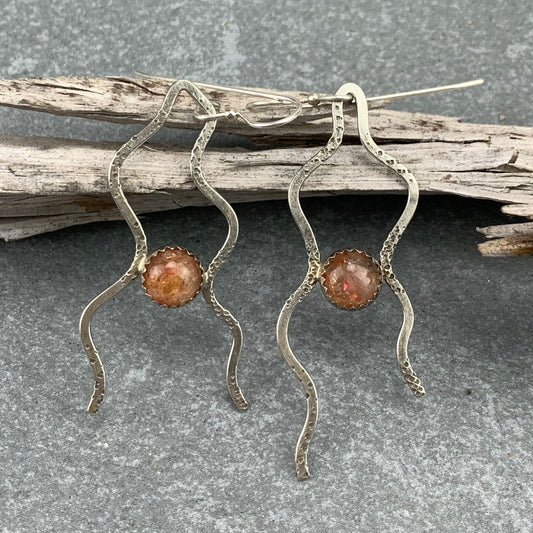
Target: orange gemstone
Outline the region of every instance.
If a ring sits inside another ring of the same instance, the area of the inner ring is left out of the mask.
[[[337,252],[328,258],[324,265],[324,269],[320,280],[326,295],[330,301],[339,307],[347,309],[356,309],[365,306],[374,300],[379,292],[381,284],[381,273],[379,265],[376,260],[364,252],[354,249]]]
[[[161,305],[172,307],[179,307],[191,301],[199,292],[201,288],[203,270],[198,259],[187,250],[179,247],[168,247],[157,251],[148,258],[143,275],[143,286],[152,299]]]

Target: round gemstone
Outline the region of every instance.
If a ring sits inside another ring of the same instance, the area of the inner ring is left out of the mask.
[[[320,280],[325,293],[329,300],[339,307],[347,309],[356,309],[365,306],[374,300],[379,292],[381,284],[381,274],[380,267],[376,260],[366,253],[355,249],[338,251],[328,258],[323,267],[323,272]]]
[[[198,259],[187,250],[179,247],[168,247],[157,251],[148,258],[143,275],[143,286],[152,299],[161,305],[172,307],[179,307],[189,302],[199,293],[202,283],[203,270]]]

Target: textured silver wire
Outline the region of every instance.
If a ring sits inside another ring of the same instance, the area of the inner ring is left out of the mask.
[[[354,83],[347,83],[340,87],[334,98],[329,98],[332,108],[333,133],[326,146],[321,149],[298,170],[290,184],[288,194],[290,210],[304,240],[309,262],[309,266],[305,279],[295,292],[287,300],[279,316],[277,326],[277,341],[284,359],[303,385],[307,400],[307,412],[306,419],[295,450],[295,461],[297,477],[301,480],[309,478],[308,457],[309,444],[316,428],[318,413],[318,398],[316,388],[311,377],[293,353],[288,340],[288,328],[291,316],[296,307],[312,289],[317,282],[323,269],[315,236],[312,229],[301,207],[299,193],[306,179],[335,153],[342,142],[344,131],[344,120],[343,105],[348,96],[356,102],[358,129],[362,144],[378,160],[393,170],[406,181],[408,188],[408,201],[403,213],[385,241],[380,256],[382,275],[387,283],[398,297],[403,307],[404,318],[397,345],[397,355],[402,373],[409,386],[418,397],[424,395],[424,389],[409,362],[407,351],[408,343],[414,320],[414,313],[407,294],[393,272],[391,264],[392,256],[399,239],[413,215],[416,208],[418,197],[418,188],[416,180],[407,168],[396,161],[377,146],[371,137],[368,124],[368,107],[364,92]]]
[[[339,88],[338,93],[353,95],[357,111],[357,125],[360,139],[362,144],[373,157],[392,170],[405,181],[408,189],[408,197],[406,205],[398,220],[384,242],[380,255],[380,260],[382,275],[388,285],[400,301],[403,311],[403,321],[397,343],[397,357],[403,377],[415,395],[419,397],[425,395],[425,390],[410,363],[408,355],[408,344],[414,321],[414,312],[409,298],[405,290],[393,271],[391,261],[398,242],[414,214],[417,206],[419,195],[418,183],[409,169],[384,151],[375,143],[371,136],[369,128],[367,100],[361,88],[353,83],[346,83]]]
[[[316,388],[310,375],[293,353],[288,340],[288,328],[291,316],[295,308],[310,292],[318,280],[321,273],[321,265],[320,254],[314,233],[301,207],[299,194],[302,186],[309,176],[332,156],[341,144],[344,130],[344,121],[342,111],[342,102],[332,102],[333,132],[327,144],[322,148],[298,170],[291,182],[288,190],[289,206],[293,217],[301,233],[304,240],[309,262],[308,270],[304,280],[298,288],[287,300],[279,316],[276,329],[278,346],[287,364],[296,375],[304,388],[307,400],[307,411],[305,423],[298,440],[295,453],[296,470],[298,479],[302,480],[309,477],[308,463],[307,456],[310,442],[316,427],[318,415],[318,398]]]
[[[235,247],[239,231],[239,223],[235,212],[229,203],[208,183],[203,175],[201,167],[201,158],[208,142],[217,125],[215,120],[206,123],[199,136],[191,152],[190,168],[192,178],[196,186],[224,215],[228,223],[228,233],[224,243],[203,274],[202,293],[205,300],[215,313],[219,317],[227,323],[232,333],[233,340],[227,364],[226,375],[228,390],[235,405],[239,410],[246,410],[248,406],[247,402],[238,383],[237,376],[238,363],[243,344],[243,331],[237,319],[218,302],[213,290],[213,285],[216,273]],[[214,112],[214,108],[207,98],[203,96],[197,100],[210,114]]]
[[[130,267],[124,275],[90,302],[82,313],[80,320],[80,336],[94,374],[94,389],[87,411],[92,414],[97,412],[103,400],[106,384],[104,367],[91,335],[91,321],[94,314],[102,305],[123,289],[143,271],[147,256],[147,246],[146,237],[139,220],[126,199],[120,181],[120,170],[126,158],[154,135],[165,123],[180,92],[184,89],[199,103],[206,113],[214,113],[215,109],[210,102],[193,83],[186,80],[179,80],[171,85],[160,108],[150,123],[121,147],[114,156],[109,167],[108,178],[111,194],[117,206],[130,228],[135,240],[135,255]],[[236,218],[229,205],[224,206],[220,196],[206,182],[201,171],[200,160],[206,145],[216,126],[216,121],[209,121],[202,129],[191,153],[191,172],[195,181],[201,188],[202,192],[222,210],[230,225],[227,239],[223,246],[209,266],[204,276],[202,287],[207,302],[228,324],[233,331],[234,340],[228,365],[236,381],[230,386],[230,392],[238,408],[242,409],[245,402],[236,380],[236,369],[242,343],[242,332],[238,323],[216,300],[212,292],[213,279],[216,272],[233,247],[238,233],[238,225],[235,225]],[[228,375],[228,385],[233,380]]]

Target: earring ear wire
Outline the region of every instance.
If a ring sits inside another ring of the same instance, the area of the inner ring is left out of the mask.
[[[270,102],[263,102],[263,104],[273,105],[274,104],[280,104],[284,106],[294,105],[296,109],[288,115],[284,117],[270,121],[253,121],[247,114],[240,111],[230,111],[218,113],[214,115],[194,115],[197,120],[212,120],[218,118],[240,118],[251,127],[257,129],[266,129],[278,127],[291,123],[302,113],[302,102],[298,99],[291,96],[245,89],[209,84],[199,83],[200,86],[210,89],[222,90],[235,93],[261,97],[270,99]],[[246,108],[250,109],[255,106],[253,102],[247,104]]]
[[[287,95],[234,87],[196,82],[196,85],[207,89],[218,90],[269,99],[269,102],[261,102],[261,105],[267,105],[280,104],[286,106],[291,105],[295,105],[295,110],[288,115],[279,119],[268,121],[257,121],[250,118],[247,113],[237,110],[232,110],[220,112],[215,112],[207,114],[198,114],[194,115],[195,119],[202,121],[207,121],[216,120],[221,118],[232,119],[240,118],[251,127],[257,129],[266,129],[278,127],[291,123],[302,113],[302,102],[297,98]],[[164,81],[176,81],[171,78],[156,76],[138,71],[134,72],[141,77],[151,79],[156,79]],[[248,110],[254,107],[253,103],[249,103],[246,107]]]
[[[476,79],[469,81],[446,85],[395,93],[371,97],[366,97],[367,103],[375,103],[379,105],[384,105],[393,101],[411,97],[460,89],[473,87],[484,83],[484,79]],[[314,93],[302,100],[303,107],[315,107],[325,105],[334,102],[342,102],[346,104],[354,103],[352,95],[340,95],[337,93],[333,95]]]

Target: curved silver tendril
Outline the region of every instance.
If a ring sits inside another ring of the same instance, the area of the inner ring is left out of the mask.
[[[131,229],[136,245],[134,258],[129,269],[121,278],[91,301],[82,313],[80,320],[80,333],[82,342],[94,373],[94,390],[87,411],[92,414],[97,412],[103,400],[105,392],[105,371],[91,335],[91,321],[94,314],[101,306],[124,288],[142,272],[147,258],[147,248],[146,237],[138,219],[128,202],[123,192],[120,180],[120,170],[126,158],[154,135],[165,123],[180,92],[185,89],[202,107],[206,112],[210,113],[215,110],[210,103],[194,84],[186,80],[179,80],[171,85],[160,108],[150,123],[121,147],[116,153],[109,167],[108,178],[111,194],[119,210]],[[215,127],[216,123],[211,121],[204,126],[195,145],[194,149],[199,155],[196,161],[196,166],[201,176],[200,161],[200,156]],[[238,348],[232,348],[232,355],[233,361],[238,360],[238,352],[243,339],[239,342],[234,342]]]
[[[296,375],[302,384],[306,393],[307,401],[307,413],[305,422],[296,447],[295,456],[296,469],[298,479],[303,480],[309,477],[308,463],[307,459],[309,444],[315,430],[318,414],[318,398],[316,388],[309,374],[293,353],[288,340],[288,327],[291,316],[295,308],[309,293],[318,280],[321,272],[321,264],[319,251],[314,233],[301,207],[299,194],[302,186],[309,176],[336,152],[342,141],[344,126],[341,103],[335,101],[332,105],[333,122],[334,126],[333,133],[326,145],[322,148],[298,170],[291,182],[288,190],[289,206],[293,217],[301,233],[304,240],[309,262],[309,266],[305,279],[299,287],[287,300],[279,316],[277,324],[277,341],[281,352],[287,364]]]
[[[239,410],[247,410],[248,404],[237,381],[237,369],[243,342],[243,334],[241,326],[235,317],[219,303],[213,291],[213,283],[217,272],[235,247],[238,238],[239,228],[237,215],[229,203],[206,181],[201,168],[201,159],[210,138],[216,127],[216,120],[210,120],[204,127],[198,137],[191,153],[190,168],[193,181],[202,194],[207,198],[222,212],[228,223],[228,233],[224,243],[216,255],[210,263],[203,276],[202,291],[205,300],[215,313],[227,323],[233,335],[233,341],[227,364],[226,375],[228,390],[235,405]],[[210,116],[215,113],[214,105],[200,92],[195,98]]]
[[[397,161],[378,146],[372,138],[369,129],[367,100],[361,88],[353,83],[346,83],[339,88],[337,94],[344,95],[348,94],[353,96],[356,104],[357,116],[357,125],[361,143],[372,156],[392,170],[406,182],[408,189],[408,197],[406,205],[400,217],[384,242],[380,255],[380,261],[382,274],[386,282],[399,299],[403,310],[403,321],[397,343],[397,356],[402,374],[408,385],[416,396],[423,396],[425,392],[420,380],[411,366],[408,355],[408,344],[414,321],[414,312],[409,298],[405,290],[393,272],[391,262],[397,244],[399,240],[413,216],[417,206],[419,195],[419,188],[416,180],[408,168]]]

